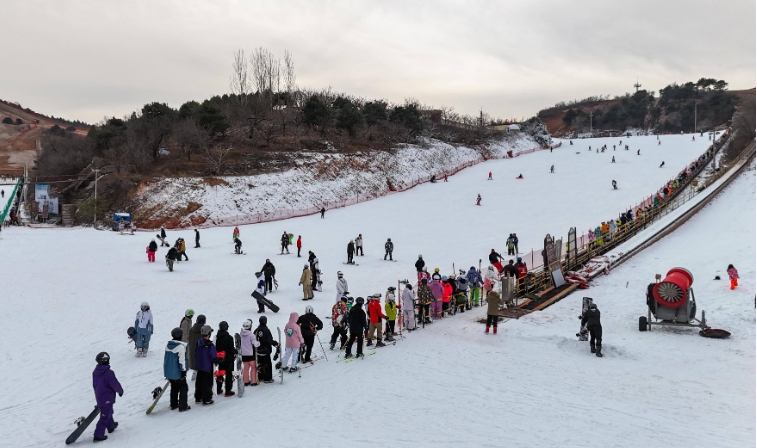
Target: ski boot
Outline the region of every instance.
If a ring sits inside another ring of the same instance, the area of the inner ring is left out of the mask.
[[[333,351],[335,347],[335,342],[331,342],[329,345],[330,349],[331,350]]]
[[[376,344],[376,347],[384,347],[385,345],[382,341],[378,340]]]
[[[107,429],[108,433],[113,433],[119,425],[118,422],[114,422],[114,424],[113,428],[111,428]]]
[[[224,394],[224,397],[230,397],[235,395],[235,392],[233,391],[229,391]]]
[[[597,346],[596,351],[596,356],[599,357],[603,357],[603,354],[601,352],[601,346]]]
[[[295,366],[293,366],[288,369],[289,373],[293,373],[297,371],[299,369]]]
[[[372,340],[370,339],[369,338],[366,344],[366,346],[370,347],[371,345],[372,347]]]
[[[496,335],[497,333],[497,328],[495,325],[493,328],[493,334]]]
[[[591,345],[590,349],[593,354],[597,352],[594,345]]]
[[[347,353],[346,355],[345,353],[344,359],[348,359],[353,357],[353,355],[349,353]]]
[[[486,326],[485,333],[485,334],[489,334],[490,327],[488,326]]]
[[[108,438],[108,436],[107,435],[103,435],[101,438],[96,436],[93,439],[93,443],[95,443],[107,440]]]
[[[190,410],[191,408],[188,404],[186,407],[182,408],[179,409],[179,412],[184,412]]]

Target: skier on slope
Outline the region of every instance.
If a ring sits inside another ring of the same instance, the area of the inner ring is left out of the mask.
[[[476,201],[476,205],[480,206],[481,205],[481,201],[482,199],[480,194],[478,194],[477,197]]]
[[[405,289],[402,293],[402,304],[403,322],[406,331],[410,332],[416,329],[415,316],[415,294],[409,281],[406,285]]]
[[[615,158],[613,155],[611,163],[616,163]]]
[[[252,331],[252,320],[248,319],[243,324],[240,333],[240,353],[243,365],[242,372],[242,379],[245,386],[258,386],[257,367],[255,354],[255,350],[260,344]]]
[[[233,240],[237,240],[238,239],[240,235],[240,232],[238,228],[239,227],[235,227],[233,231]]]
[[[350,241],[347,246],[347,264],[354,264],[354,260],[353,259],[355,251],[355,244],[353,240],[350,240]]]
[[[730,289],[733,290],[738,286],[738,279],[740,278],[738,272],[734,266],[732,265],[734,264],[729,264],[727,270],[730,282]]]
[[[137,353],[136,357],[146,357],[149,346],[150,338],[153,332],[153,325],[154,325],[152,313],[151,313],[149,304],[146,302],[142,302],[140,306],[140,311],[137,312],[134,327],[137,332],[136,341]]]
[[[425,323],[430,323],[430,306],[434,299],[433,294],[428,284],[428,280],[425,278],[423,278],[419,287],[418,288],[419,310],[418,323],[423,323],[425,319]]]
[[[148,256],[148,262],[155,262],[155,253],[157,252],[158,248],[157,244],[153,239],[148,245],[146,249]]]
[[[550,173],[554,173],[554,165],[551,165],[550,172]]]
[[[367,346],[371,346],[375,334],[376,344],[377,347],[382,347],[385,345],[382,341],[382,319],[386,319],[386,315],[382,311],[380,301],[380,294],[375,294],[369,298],[368,307],[369,326]]]
[[[219,357],[215,346],[211,340],[212,328],[208,325],[203,325],[201,329],[201,338],[197,344],[195,358],[196,356],[195,364],[197,373],[194,396],[196,404],[210,405],[214,403],[213,398],[213,386],[214,366],[223,360]]]
[[[615,190],[619,189],[617,187],[617,182],[614,180],[612,180],[612,185],[614,190]]]
[[[272,374],[272,365],[271,361],[272,347],[277,347],[278,343],[274,340],[270,331],[267,325],[267,320],[266,316],[261,316],[259,319],[259,326],[255,329],[254,334],[259,343],[259,346],[257,352],[257,363],[260,373],[259,380],[265,383],[273,383]]]
[[[172,339],[167,343],[164,356],[164,376],[170,383],[170,409],[182,412],[190,410],[190,407],[187,402],[188,388],[186,376],[188,370],[187,351],[187,344],[181,340],[185,336],[181,328],[174,328],[171,332]]]
[[[431,313],[434,318],[442,318],[442,300],[443,296],[444,288],[441,282],[441,276],[439,276],[439,280],[433,278],[429,286],[433,295],[434,299],[431,306]]]
[[[275,276],[276,270],[274,264],[267,258],[265,264],[262,266],[261,271],[264,275],[265,285],[265,294],[273,290],[273,281]]]
[[[392,255],[394,246],[391,240],[391,238],[387,238],[387,240],[385,244],[385,253],[384,260],[386,260],[388,255],[390,261],[392,261],[393,260]]]
[[[111,434],[118,426],[118,422],[113,421],[113,406],[116,400],[116,394],[122,397],[124,392],[122,387],[110,367],[110,355],[106,352],[101,352],[96,357],[97,366],[93,372],[93,387],[97,404],[100,410],[100,417],[96,425],[93,442],[98,442],[106,440],[105,429]]]
[[[336,301],[338,302],[344,295],[348,293],[349,289],[348,284],[341,271],[337,271],[336,292]]]
[[[331,337],[329,347],[333,351],[338,337],[340,340],[340,347],[344,347],[347,340],[348,310],[347,305],[348,299],[346,296],[342,296],[339,302],[333,305],[331,316],[332,316],[331,323],[332,321],[333,332]]]
[[[486,180],[493,180],[492,174],[491,170],[488,175],[488,179]]]
[[[471,305],[478,308],[479,304],[481,291],[481,286],[483,282],[480,272],[472,265],[466,275],[468,282],[470,290],[470,295]]]
[[[458,308],[458,312],[465,312],[465,306],[468,300],[468,284],[467,279],[465,276],[465,271],[461,269],[459,277],[457,277],[456,284],[455,303]]]
[[[319,268],[319,262],[318,258],[314,258],[310,263],[311,277],[311,299],[313,294],[316,290],[321,290],[317,288],[320,284],[320,276],[321,272]]]
[[[161,247],[166,246],[166,247],[170,247],[170,245],[166,242],[166,238],[167,236],[165,230],[165,228],[161,226],[160,235],[159,239],[161,240]]]
[[[488,257],[490,263],[496,268],[498,272],[501,272],[503,268],[501,262],[504,258],[492,248],[491,251]]]
[[[441,277],[440,271],[438,267],[436,267],[434,268],[434,272],[431,276],[431,281],[436,280],[441,281]]]
[[[165,257],[167,267],[168,267],[170,272],[172,272],[173,271],[174,263],[179,257],[179,252],[176,247],[171,247],[168,251]]]
[[[357,297],[355,303],[357,304],[351,308],[348,319],[349,333],[349,337],[345,349],[345,359],[351,358],[352,356],[351,352],[353,343],[357,343],[356,357],[363,357],[363,335],[368,327],[365,311],[363,310],[364,298],[362,297]]]
[[[419,255],[415,265],[416,270],[420,280],[420,274],[425,266],[425,262],[422,258],[422,255]]]
[[[179,328],[182,330],[182,337],[181,341],[187,343],[189,340],[189,334],[192,327],[192,319],[194,315],[194,310],[190,309],[185,310],[185,315],[180,322]]]
[[[662,168],[665,164],[665,163],[663,160],[659,167]]]
[[[201,339],[201,328],[206,324],[206,317],[201,314],[197,316],[195,324],[189,329],[188,346],[188,356],[189,368],[195,371],[192,378],[194,380],[196,373],[196,350],[198,341]]]
[[[601,357],[603,356],[601,352],[602,344],[602,328],[600,320],[600,312],[598,309],[596,304],[591,303],[588,310],[584,314],[581,323],[584,326],[589,330],[590,336],[590,347],[591,353],[596,353],[596,356]]]
[[[284,254],[285,249],[288,255],[289,253],[288,247],[289,241],[289,236],[288,234],[285,230],[281,238],[281,253],[279,254]]]
[[[242,254],[242,243],[241,239],[237,237],[234,242],[235,244],[235,254]]]
[[[362,234],[359,234],[357,238],[355,240],[355,247],[356,247],[355,251],[355,255],[364,256],[363,247],[363,239]]]
[[[297,252],[297,256],[300,257],[301,257],[302,239],[301,235],[298,235],[297,241],[296,242]]]
[[[235,395],[233,388],[233,374],[236,357],[237,352],[234,337],[229,334],[228,330],[229,326],[226,321],[219,322],[219,330],[216,336],[216,351],[226,353],[223,359],[219,364],[219,370],[225,371],[225,397],[229,397]],[[224,383],[220,376],[217,379],[217,395],[221,394]]]
[[[318,331],[323,330],[323,323],[314,313],[313,306],[307,305],[304,314],[299,317],[296,322],[299,325],[305,345],[304,353],[302,353],[302,363],[311,362],[311,354],[313,345]]]
[[[305,344],[299,325],[297,323],[299,316],[297,312],[291,312],[289,320],[284,329],[286,343],[285,344],[285,350],[280,369],[285,370],[289,364],[288,369],[290,373],[294,372],[298,369],[297,364],[298,360],[298,356]]]
[[[299,283],[303,289],[303,300],[309,300],[313,298],[312,287],[311,288],[312,274],[307,263],[305,264],[301,276]]]
[[[385,296],[385,304],[384,309],[387,321],[385,332],[385,340],[390,342],[394,340],[393,336],[396,335],[395,330],[395,325],[398,312],[395,295],[396,287],[388,287]]]

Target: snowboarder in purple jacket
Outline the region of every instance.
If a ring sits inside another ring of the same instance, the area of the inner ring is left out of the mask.
[[[97,355],[96,360],[98,364],[93,373],[93,386],[97,404],[100,410],[100,417],[96,425],[94,436],[94,442],[104,441],[108,438],[105,434],[105,430],[111,433],[117,428],[118,423],[113,420],[113,406],[116,400],[116,394],[123,396],[123,389],[110,367],[109,362],[110,358],[108,352],[102,352]]]

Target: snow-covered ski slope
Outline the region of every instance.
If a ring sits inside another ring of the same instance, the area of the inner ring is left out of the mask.
[[[193,249],[193,231],[169,231],[169,240],[185,237],[190,259],[168,273],[161,248],[156,264],[147,263],[144,248],[154,235],[141,233],[134,236],[83,229],[6,229],[0,243],[4,324],[0,381],[5,387],[4,405],[0,407],[0,440],[9,446],[58,446],[73,429],[72,421],[95,405],[90,382],[95,356],[102,349],[111,353],[113,368],[127,391],[114,407],[119,429],[109,437],[108,446],[213,446],[248,444],[285,447],[316,446],[610,446],[749,446],[754,440],[755,171],[748,171],[700,214],[669,237],[598,281],[586,294],[595,298],[603,314],[606,358],[598,359],[573,337],[578,328],[579,293],[542,312],[502,324],[498,336],[484,336],[480,308],[437,323],[363,360],[336,364],[337,352],[284,382],[248,389],[243,399],[218,397],[211,407],[195,406],[187,413],[169,412],[167,396],[150,417],[143,414],[151,402],[150,391],[162,383],[163,348],[187,307],[205,315],[215,330],[222,319],[236,332],[247,317],[256,321],[252,275],[269,257],[276,266],[280,289],[268,296],[283,308],[279,314],[267,313],[270,328],[283,327],[291,311],[304,312],[298,280],[306,258],[276,255],[283,230],[304,237],[303,257],[312,249],[321,261],[325,289],[310,302],[327,327],[319,336],[327,350],[331,330],[327,317],[335,296],[336,270],[344,271],[354,297],[383,292],[402,278],[412,278],[418,253],[444,273],[478,264],[493,247],[502,251],[507,233],[518,232],[522,250],[539,246],[545,233],[564,235],[570,226],[589,229],[651,193],[707,148],[707,139],[663,135],[660,147],[653,137],[622,138],[634,151],[615,150],[617,164],[611,164],[613,139],[578,140],[557,150],[479,164],[439,183],[423,185],[406,192],[314,216],[239,228],[247,256],[234,256],[230,227],[202,230],[201,249]],[[645,312],[644,288],[654,275],[680,264],[694,272],[698,302],[713,326],[734,332],[730,341],[707,340],[690,331],[637,332],[637,317]],[[147,358],[136,358],[126,335],[142,300],[150,302],[155,318],[155,332]],[[357,258],[360,267],[343,265],[347,242],[361,232],[365,240],[366,256]],[[735,264],[742,276],[740,289],[729,291],[726,280],[711,282],[715,274],[725,277],[727,263]],[[395,243],[395,263],[381,261],[387,236]],[[607,143],[611,150],[602,154],[587,151]],[[610,180],[617,179],[621,190],[611,191]],[[483,195],[482,207],[474,206],[476,193]],[[91,443],[92,428],[79,441]]]

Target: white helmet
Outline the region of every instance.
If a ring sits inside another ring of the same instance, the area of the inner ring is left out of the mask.
[[[143,301],[140,306],[140,308],[144,311],[146,311],[150,309],[148,302],[144,301]]]
[[[343,275],[344,274],[340,271],[338,271],[337,274],[338,277],[342,277]]]
[[[242,324],[243,329],[250,330],[251,330],[252,324],[253,324],[251,320],[249,319],[248,319]]]
[[[312,314],[313,312],[313,307],[311,305],[307,305],[309,306],[306,306],[305,313],[308,314]]]

